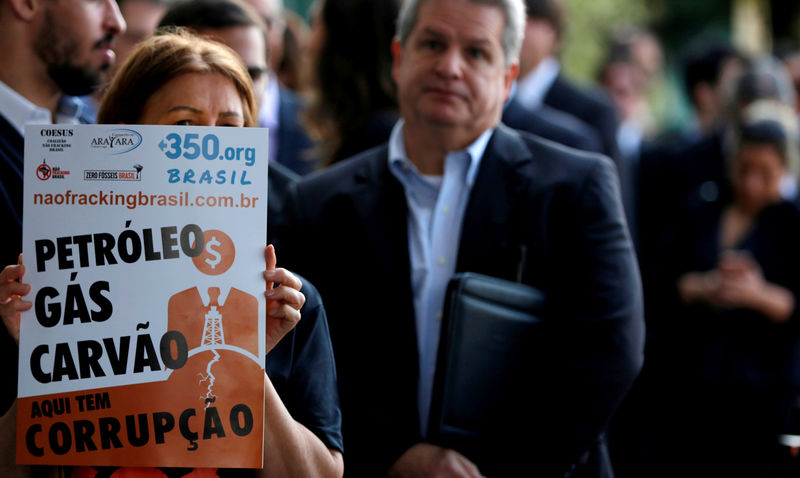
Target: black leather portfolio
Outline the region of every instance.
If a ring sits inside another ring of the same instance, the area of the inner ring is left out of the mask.
[[[481,442],[505,434],[504,427],[513,426],[514,418],[527,413],[523,408],[530,402],[526,397],[537,392],[528,372],[533,361],[537,361],[537,345],[542,339],[541,329],[545,323],[542,318],[545,302],[545,295],[534,287],[474,273],[464,273],[454,276],[449,285],[441,331],[428,434],[433,443],[464,449],[483,446]]]

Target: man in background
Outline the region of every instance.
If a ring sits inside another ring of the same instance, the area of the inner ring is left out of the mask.
[[[307,150],[312,147],[312,143],[300,122],[299,116],[304,104],[291,90],[281,85],[276,74],[284,53],[283,44],[284,31],[286,27],[282,0],[244,0],[255,9],[265,23],[269,60],[268,82],[259,114],[259,126],[270,128],[270,161],[275,161],[302,175],[311,172],[315,167],[314,162],[307,158]]]
[[[522,0],[406,0],[401,10],[393,52],[393,72],[402,119],[394,127],[389,142],[297,183],[288,204],[278,246],[287,267],[309,277],[325,299],[338,373],[349,476],[395,476],[400,477],[563,476],[600,476],[601,466],[579,471],[588,455],[599,463],[605,455],[600,436],[641,366],[643,341],[641,290],[635,258],[622,211],[616,174],[612,162],[600,155],[564,148],[500,125],[500,117],[516,74],[526,12]],[[497,397],[505,406],[493,432],[477,437],[483,445],[475,449],[436,442],[428,427],[446,287],[454,273],[470,271],[535,286],[547,295],[549,332],[542,346],[530,346],[541,358],[521,365],[520,384],[535,391],[529,401],[509,396]]]
[[[23,133],[25,124],[76,124],[90,122],[84,113],[84,105],[74,97],[91,93],[100,85],[104,73],[115,61],[113,46],[118,35],[125,30],[125,23],[114,0],[62,0],[29,2],[21,0],[1,0],[0,5],[0,84],[0,224],[4,225],[0,238],[0,267],[16,263],[22,248]],[[0,350],[3,374],[0,380],[5,385],[0,396],[0,414],[4,413],[16,397],[17,346],[3,327],[0,333]]]
[[[95,121],[96,113],[107,85],[121,64],[126,60],[137,44],[151,36],[154,32],[170,0],[116,0],[121,13],[126,23],[126,30],[120,34],[114,47],[114,51],[116,55],[116,60],[104,74],[103,85],[92,94],[81,98],[87,105],[93,123]]]
[[[519,90],[515,98],[527,108],[535,109],[544,105],[571,115],[580,120],[595,130],[601,141],[602,152],[619,164],[619,153],[616,140],[617,128],[617,119],[613,106],[609,100],[598,93],[580,88],[565,77],[556,55],[560,48],[566,21],[563,0],[525,0],[526,10],[525,36],[520,56]]]

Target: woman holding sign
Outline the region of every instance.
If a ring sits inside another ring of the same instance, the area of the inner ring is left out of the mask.
[[[269,245],[265,250],[267,287],[266,360],[264,418],[263,469],[254,470],[105,468],[75,467],[55,470],[71,478],[102,476],[137,476],[158,477],[183,476],[190,472],[192,477],[258,476],[341,476],[343,472],[341,422],[333,358],[324,310],[316,290],[309,284],[285,269],[277,268],[274,249]],[[255,103],[251,83],[246,69],[233,51],[222,45],[183,33],[158,35],[142,43],[122,66],[111,84],[98,113],[98,122],[105,123],[211,126],[255,126]],[[26,269],[20,265],[8,266],[0,274],[0,315],[9,334],[18,341],[21,312],[30,309],[32,303],[22,298],[30,292],[30,286],[21,282]],[[16,420],[17,408],[15,404],[0,420],[0,476],[27,476],[33,473],[29,468],[14,466],[14,447],[23,445],[16,437]],[[199,412],[189,423],[203,425],[202,416]],[[37,439],[41,443],[48,441],[45,434]]]

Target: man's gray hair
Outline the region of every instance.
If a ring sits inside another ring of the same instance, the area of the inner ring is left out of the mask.
[[[502,10],[505,20],[501,42],[505,57],[505,65],[508,66],[518,61],[523,38],[526,18],[526,10],[523,0],[469,0],[472,2],[496,7]],[[398,18],[396,35],[400,42],[404,46],[414,27],[417,19],[417,15],[421,4],[429,0],[404,0]]]

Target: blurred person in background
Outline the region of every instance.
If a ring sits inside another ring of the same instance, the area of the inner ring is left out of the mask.
[[[100,102],[107,86],[116,72],[119,65],[123,63],[138,44],[152,36],[155,31],[159,21],[171,0],[116,0],[127,26],[126,30],[120,34],[114,47],[114,51],[116,55],[116,62],[105,72],[103,84],[94,94],[82,97],[91,111],[90,115],[93,123]]]
[[[602,94],[580,88],[567,79],[557,58],[567,21],[563,0],[526,0],[527,15],[524,40],[520,57],[520,68],[517,93],[515,97],[525,108],[534,109],[544,105],[571,115],[593,128],[601,141],[601,151],[618,163],[619,152],[616,140],[617,128],[617,119],[612,103]]]
[[[711,134],[725,121],[726,103],[731,94],[731,89],[733,82],[745,67],[744,56],[730,45],[722,44],[714,44],[708,45],[704,43],[690,52],[685,68],[684,87],[694,109],[695,121],[686,131],[688,138],[694,138],[706,134]]]
[[[280,84],[277,74],[284,54],[284,46],[283,41],[286,24],[284,8],[282,0],[243,0],[253,7],[264,23],[266,30],[268,66],[266,89],[259,113],[259,126],[269,128],[269,153],[270,161],[276,161],[300,175],[307,174],[315,168],[315,164],[312,160],[310,150],[313,145],[300,121],[301,114],[305,106],[303,101],[291,90]]]
[[[34,2],[2,0],[0,4],[0,118],[0,224],[4,225],[0,238],[0,268],[17,262],[22,246],[23,163],[24,129],[25,124],[75,124],[92,122],[84,103],[75,97],[90,94],[100,86],[104,72],[114,63],[115,55],[112,49],[116,39],[125,29],[125,23],[114,0],[93,1],[69,0]],[[16,397],[17,346],[5,329],[0,328],[0,358],[3,364],[0,380],[4,385],[0,394],[0,413],[4,413]]]
[[[614,103],[619,121],[617,140],[622,156],[627,160],[638,159],[641,144],[647,132],[653,128],[652,119],[649,114],[645,89],[646,78],[640,69],[631,60],[629,51],[613,51],[598,73],[598,81],[608,92]]]
[[[779,57],[783,62],[787,69],[792,80],[795,90],[795,110],[800,116],[800,51],[796,49],[791,49],[782,53]]]
[[[741,121],[733,132],[727,168],[731,194],[726,201],[700,203],[685,215],[677,247],[683,252],[675,262],[676,289],[680,304],[673,315],[671,327],[683,332],[674,336],[673,350],[680,350],[687,367],[673,406],[678,408],[672,428],[685,437],[684,443],[675,443],[674,454],[695,470],[695,476],[773,477],[777,448],[777,436],[789,427],[788,418],[800,386],[800,364],[795,357],[800,341],[797,299],[800,292],[800,209],[781,194],[781,182],[788,172],[796,173],[799,153],[797,119],[791,106],[763,99],[745,108]]]
[[[304,115],[304,120],[310,133],[317,143],[317,153],[325,167],[387,141],[398,116],[394,81],[391,75],[392,62],[391,49],[400,2],[396,0],[319,0],[315,5],[309,49],[310,63],[309,81],[310,101]]]
[[[800,51],[794,42],[785,40],[776,42],[774,49],[774,53],[777,58],[783,62],[788,72],[794,86],[795,92],[795,110],[800,116]]]
[[[619,161],[626,180],[623,190],[623,197],[627,220],[632,232],[633,243],[638,245],[637,209],[638,186],[635,179],[638,175],[639,160],[641,145],[644,139],[650,118],[645,89],[645,74],[633,63],[629,47],[625,47],[618,50],[612,50],[606,62],[602,67],[598,75],[598,82],[605,88],[612,99],[619,119],[616,138],[620,154]]]
[[[547,85],[536,86],[528,79],[515,83],[504,109],[502,119],[503,123],[515,129],[528,132],[573,148],[588,151],[603,152],[603,144],[597,130],[572,114],[546,105],[536,96],[542,92],[534,91],[533,96],[530,91],[543,88]],[[542,61],[546,52],[557,50],[560,41],[555,29],[548,22],[528,17],[526,21],[525,35],[520,60],[520,79],[532,71],[538,63]]]
[[[290,10],[286,10],[284,14],[286,25],[283,38],[283,55],[276,71],[280,83],[294,92],[300,92],[305,89],[304,66],[308,60],[308,45],[311,32],[307,23],[300,15]]]
[[[638,122],[643,126],[644,138],[651,141],[662,131],[673,126],[679,114],[680,93],[672,83],[668,81],[665,69],[665,54],[658,36],[652,31],[645,27],[638,25],[630,25],[618,30],[612,36],[610,51],[619,50],[627,51],[629,61],[642,77],[642,84],[645,106],[639,113]]]
[[[669,101],[671,90],[664,76],[664,58],[660,42],[654,33],[640,26],[629,25],[620,28],[613,33],[609,41],[606,59],[598,71],[597,80],[612,95],[620,123],[628,123],[627,129],[633,124],[640,131],[641,140],[652,140],[667,121],[669,105],[664,104]],[[622,153],[630,156],[632,147],[630,143],[620,146]]]
[[[252,82],[257,112],[263,102],[268,79],[267,53],[264,23],[250,6],[237,0],[181,0],[173,3],[159,21],[158,27],[167,30],[176,27],[183,27],[198,35],[224,44],[237,53],[245,65]]]
[[[109,81],[138,44],[152,36],[159,22],[171,0],[117,0],[121,13],[127,24],[126,31],[119,36],[114,50],[117,56],[117,61],[109,71]]]
[[[250,6],[237,0],[179,0],[170,5],[160,22],[161,28],[185,27],[196,33],[207,37],[224,44],[236,52],[244,63],[251,78],[257,107],[263,103],[266,89],[268,85],[266,42],[264,34],[264,26],[260,18]],[[289,186],[299,179],[298,175],[279,162],[274,161],[270,163],[268,178],[268,218],[274,218],[280,215],[284,207]],[[272,241],[273,227],[268,229],[268,242]],[[278,146],[270,142],[269,147],[271,151]],[[284,142],[284,147],[292,143]]]
[[[638,228],[639,256],[648,304],[653,304],[653,313],[648,313],[649,327],[656,327],[660,297],[665,289],[666,269],[670,262],[663,252],[671,249],[677,233],[676,224],[689,202],[717,200],[727,185],[725,178],[725,131],[736,121],[734,104],[737,85],[747,65],[743,56],[730,46],[711,44],[689,54],[684,83],[695,107],[697,123],[677,137],[667,137],[642,147],[636,181],[637,195],[636,200],[637,208],[636,223]]]
[[[681,417],[674,415],[674,402],[687,392],[683,385],[690,361],[686,354],[676,352],[676,346],[685,338],[686,330],[675,326],[677,299],[675,295],[675,265],[683,262],[688,251],[682,248],[687,218],[701,208],[720,207],[731,202],[734,192],[731,187],[729,163],[735,143],[737,129],[746,109],[757,100],[769,100],[776,104],[793,107],[794,97],[790,82],[782,65],[770,56],[749,61],[743,71],[725,80],[729,83],[719,88],[728,93],[723,110],[727,112],[710,133],[693,140],[687,140],[679,147],[668,145],[655,154],[645,148],[640,162],[638,220],[640,245],[639,257],[647,307],[647,363],[631,394],[621,410],[621,417],[611,431],[621,443],[612,449],[619,471],[625,469],[622,463],[636,456],[642,457],[640,464],[659,462],[670,455],[660,453],[661,444],[685,439],[686,430],[676,431],[670,424]],[[783,179],[781,198],[790,199],[796,179]],[[624,474],[619,476],[647,476],[638,473]]]
[[[253,7],[263,21],[266,29],[270,71],[274,74],[278,70],[284,54],[284,46],[283,42],[286,23],[284,4],[282,0],[245,0],[243,1]]]

